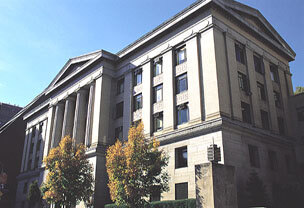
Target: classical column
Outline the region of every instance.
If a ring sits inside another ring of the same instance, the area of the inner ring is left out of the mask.
[[[34,144],[33,148],[31,168],[33,171],[34,167],[36,158],[37,151],[36,153],[37,148],[37,144],[39,139],[40,134],[39,136],[39,124],[37,124],[35,129],[36,133],[35,131],[35,136],[33,140]]]
[[[74,121],[73,136],[77,144],[80,143],[84,143],[86,126],[87,106],[87,90],[83,89],[80,89],[77,93],[76,104]]]
[[[52,136],[51,148],[52,148],[56,147],[59,143],[61,139],[62,131],[63,118],[64,112],[64,104],[62,103],[58,103],[56,106],[54,122]]]
[[[43,127],[41,135],[40,153],[39,154],[39,161],[38,165],[41,164],[42,164],[43,157],[44,153],[44,147],[46,148],[48,147],[45,147],[46,141],[46,137],[47,123],[48,123],[46,119],[43,123]]]
[[[144,132],[145,134],[150,136],[151,132],[151,96],[152,98],[151,91],[151,62],[147,62],[143,67],[142,74],[143,72],[143,89],[142,93],[143,99],[143,109],[142,114],[143,112],[142,119],[144,126]]]
[[[47,125],[46,126],[46,132],[44,140],[45,145],[44,146],[43,154],[43,158],[47,156],[49,151],[52,139],[53,125],[54,121],[55,107],[53,106],[51,106],[48,111],[47,122],[46,120]]]
[[[174,51],[170,50],[163,55],[163,80],[165,80],[163,84],[163,104],[164,108],[163,112],[164,124],[164,131],[169,131],[174,129],[174,99],[174,88],[173,67],[173,52]]]
[[[123,137],[126,141],[128,137],[128,131],[130,127],[132,119],[132,105],[131,107],[133,91],[132,80],[132,71],[131,71],[127,73],[126,72],[124,79],[124,88],[125,86],[124,93],[124,104],[123,111],[124,109],[123,116]]]
[[[62,134],[62,138],[68,135],[72,137],[73,129],[74,118],[75,108],[75,98],[70,96],[70,97],[67,98],[65,102],[65,107],[64,116]]]
[[[30,152],[29,154],[31,145],[32,133],[32,129],[28,131],[30,131],[30,134],[29,132],[28,136],[27,148],[25,157],[26,158],[24,162],[24,171],[27,171],[28,169],[28,163]]]
[[[23,153],[22,159],[21,170],[20,172],[23,172],[24,170],[25,163],[27,151],[28,142],[29,138],[29,130],[26,131],[26,132],[24,144]]]
[[[90,85],[89,94],[88,106],[87,113],[87,118],[85,140],[85,144],[88,148],[91,144],[92,140],[92,127],[93,117],[94,93],[95,83],[93,83]]]
[[[189,108],[189,112],[190,122],[201,122],[202,120],[202,102],[201,95],[202,97],[201,89],[200,76],[201,78],[200,71],[199,58],[198,39],[196,34],[195,36],[190,39],[186,42],[186,48],[188,52],[187,55],[187,62],[188,82],[188,86]]]

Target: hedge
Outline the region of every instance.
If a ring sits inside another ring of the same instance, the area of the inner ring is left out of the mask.
[[[184,199],[182,200],[162,201],[158,201],[152,202],[146,205],[145,208],[195,208],[196,206],[196,199]],[[104,208],[126,208],[128,207],[123,205],[119,206],[115,205],[116,204],[109,204],[104,206],[106,207]]]

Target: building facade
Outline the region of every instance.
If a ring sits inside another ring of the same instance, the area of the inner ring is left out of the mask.
[[[195,165],[207,162],[207,147],[214,143],[221,147],[221,163],[235,167],[239,205],[244,197],[246,181],[252,171],[257,172],[267,186],[267,190],[270,194],[273,183],[288,183],[294,181],[297,157],[295,147],[296,142],[293,131],[289,100],[293,94],[289,62],[294,60],[295,53],[259,12],[255,9],[231,0],[199,0],[127,47],[116,54],[101,50],[70,59],[51,83],[40,95],[41,103],[23,117],[27,123],[21,170],[18,181],[16,208],[27,207],[26,196],[29,184],[36,179],[41,183],[46,178],[42,161],[52,147],[56,147],[63,136],[70,135],[79,143],[83,143],[88,147],[87,154],[94,168],[95,183],[94,205],[98,208],[110,202],[105,165],[105,152],[108,146],[114,143],[116,138],[126,139],[131,125],[143,120],[146,137],[156,137],[161,141],[161,146],[169,156],[168,172],[171,178],[169,183],[170,191],[162,194],[161,200],[170,200],[186,198],[195,198]],[[77,207],[85,207],[82,203]]]
[[[22,108],[17,106],[4,103],[1,103],[0,101],[0,127],[2,126],[11,119],[14,115],[18,113]]]

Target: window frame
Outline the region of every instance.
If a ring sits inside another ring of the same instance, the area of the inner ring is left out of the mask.
[[[258,147],[254,145],[248,144],[248,146],[249,158],[251,167],[260,168],[260,159]]]
[[[123,101],[116,104],[115,113],[116,111],[115,118],[117,119],[123,117],[124,106],[124,102]]]
[[[247,93],[249,93],[249,83],[247,75],[246,75],[243,73],[238,71],[238,76],[239,86],[241,90]]]
[[[181,125],[189,122],[190,118],[189,117],[189,108],[188,103],[185,103],[181,104],[177,106],[176,107],[176,119],[177,125]],[[184,119],[180,119],[180,116],[182,116],[182,111],[185,110],[186,110],[186,118],[185,122]],[[180,121],[182,122],[179,122]]]
[[[153,103],[157,103],[163,101],[163,84],[160,84],[154,87],[153,88]],[[157,100],[157,94],[158,90],[161,90],[161,99],[159,100]]]
[[[188,199],[189,195],[188,184],[188,182],[184,182],[182,183],[176,183],[175,186],[175,200],[177,200]],[[179,197],[178,194],[182,192],[177,191],[179,190],[185,190],[185,192],[187,196],[183,197]]]
[[[267,111],[261,110],[260,111],[261,115],[262,127],[263,129],[268,130],[270,129],[269,118],[269,113]],[[266,121],[265,119],[266,117]]]
[[[187,60],[187,54],[186,45],[184,45],[180,47],[175,50],[176,65],[179,65],[185,63]],[[178,56],[182,53],[184,53],[184,59],[180,60],[180,56]]]
[[[236,42],[235,45],[235,51],[236,61],[240,63],[245,65],[246,63],[246,59],[245,46],[243,44]]]
[[[117,83],[116,94],[119,95],[123,93],[124,93],[124,78],[122,78],[118,80]]]
[[[278,66],[272,63],[270,63],[270,72],[271,80],[277,83],[279,83],[279,77],[278,70]]]
[[[183,92],[188,91],[188,82],[187,73],[184,73],[178,76],[176,76],[175,80],[176,94],[179,94]],[[185,80],[185,86],[183,90],[181,92],[181,87],[180,87],[182,82],[180,81]]]
[[[275,105],[277,108],[281,108],[282,106],[281,93],[274,90],[273,92],[274,96]]]
[[[183,168],[188,167],[188,148],[187,146],[183,146],[181,147],[175,148],[175,169]],[[184,157],[184,153],[186,153],[186,157]]]
[[[265,74],[264,64],[263,61],[262,57],[256,54],[253,55],[254,63],[255,71],[263,75]]]
[[[257,82],[257,87],[259,91],[259,96],[262,101],[266,101],[267,100],[266,97],[267,97],[266,94],[265,85],[259,82]]]
[[[153,114],[153,132],[158,132],[163,130],[163,112],[160,112]],[[161,120],[161,127],[159,128],[158,129],[157,122],[159,120]]]
[[[143,98],[142,93],[140,93],[136,95],[132,98],[134,99],[133,102],[134,100],[133,110],[134,112],[138,110],[142,109],[143,105]],[[138,99],[140,99],[139,105],[137,105],[138,103]]]
[[[250,104],[249,104],[245,102],[241,102],[242,119],[243,122],[250,124],[252,124],[251,107]]]
[[[156,58],[153,62],[153,77],[155,77],[163,73],[163,64],[162,57],[160,57]],[[158,65],[160,65],[160,71],[158,74],[156,70]]]
[[[133,77],[134,80],[133,84],[134,86],[138,86],[138,85],[142,84],[142,68],[141,68],[134,70],[133,75],[134,79]],[[138,76],[140,76],[140,82],[138,82]]]

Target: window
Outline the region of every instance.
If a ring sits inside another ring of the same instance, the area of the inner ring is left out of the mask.
[[[188,197],[188,184],[187,182],[185,183],[181,183],[175,184],[175,200],[187,199]]]
[[[136,69],[134,72],[134,86],[136,86],[142,83],[142,69]]]
[[[23,193],[26,194],[27,192],[28,186],[28,182],[25,182],[23,188]]]
[[[276,152],[270,150],[269,152],[268,150],[269,164],[269,168],[272,170],[277,170],[278,168],[278,164]]]
[[[279,92],[274,91],[273,93],[274,93],[275,106],[277,107],[281,107],[281,97]]]
[[[187,161],[188,157],[187,152],[187,146],[183,146],[185,147],[176,148],[175,151],[175,167],[176,169],[179,168],[187,167]]]
[[[161,85],[163,84],[159,85],[153,88],[153,103],[155,103],[159,102],[163,100],[163,85]]]
[[[238,43],[235,43],[235,47],[236,59],[237,61],[243,64],[245,64],[245,49],[243,45]]]
[[[259,154],[258,149],[257,147],[252,145],[248,145],[249,152],[250,164],[253,167],[259,168],[260,166]]]
[[[278,117],[278,126],[280,135],[285,135],[285,123],[283,118],[282,117]]]
[[[262,125],[263,129],[269,130],[269,121],[268,112],[262,110],[260,111],[261,113],[261,117]]]
[[[154,128],[154,132],[161,131],[163,128],[163,112],[160,112],[153,115],[154,122],[153,123]]]
[[[275,64],[270,64],[270,74],[272,81],[277,82],[278,84],[279,80],[278,74],[278,70],[277,66],[273,65]]]
[[[186,46],[182,47],[176,50],[176,65],[182,64],[182,63],[186,62],[187,58],[186,51],[186,47],[184,47]]]
[[[160,75],[158,74],[162,74],[162,57],[158,57],[160,58],[156,58],[154,61],[153,66],[153,75],[154,77]]]
[[[245,74],[238,72],[238,76],[239,84],[240,89],[241,89],[246,92],[250,91],[249,90],[248,82],[247,77]]]
[[[260,57],[256,55],[252,56],[254,57],[254,61],[255,71],[261,74],[264,74],[264,65],[261,57]]]
[[[123,116],[123,104],[125,103],[121,102],[117,104],[116,105],[116,118],[119,118]]]
[[[124,78],[123,78],[117,81],[117,95],[118,95],[124,92]]]
[[[116,128],[115,129],[115,139],[123,139],[123,126],[121,126]]]
[[[260,99],[264,101],[266,101],[266,94],[264,85],[258,82],[257,83],[258,91]]]
[[[304,121],[304,108],[299,108],[298,107],[297,112],[298,121]]]
[[[251,123],[251,114],[250,105],[244,102],[241,102],[242,117],[243,121],[243,122],[250,123]]]
[[[189,120],[189,113],[188,106],[185,102],[184,104],[182,104],[178,106],[177,107],[177,125],[184,124],[182,123],[187,123]]]
[[[184,91],[188,90],[187,74],[188,73],[186,73],[181,75],[177,77],[176,78],[176,94],[179,94]]]
[[[142,108],[142,94],[137,94],[139,95],[134,96],[134,111],[136,111]]]

